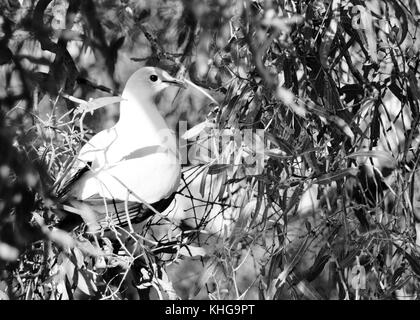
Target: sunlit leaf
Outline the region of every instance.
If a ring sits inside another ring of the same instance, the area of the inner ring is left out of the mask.
[[[207,120],[196,125],[190,129],[185,132],[182,136],[182,138],[188,140],[193,138],[199,135],[209,124]]]
[[[376,33],[374,29],[373,20],[371,12],[366,8],[362,13],[362,17],[361,18],[367,40],[368,48],[370,56],[373,62],[377,62],[378,60],[377,47],[377,42]]]
[[[321,184],[329,184],[333,182],[344,178],[348,176],[354,176],[357,174],[358,170],[357,168],[346,168],[346,169],[335,171],[337,172],[328,173],[314,179],[314,183]]]
[[[338,11],[338,7],[339,1],[337,0],[333,0],[332,4],[331,5],[331,9],[333,12],[333,16],[327,29],[321,43],[319,50],[320,59],[321,63],[324,68],[328,69],[328,60],[330,51],[333,41],[335,38],[338,28],[338,22],[335,16],[336,16],[336,11]]]
[[[83,113],[92,112],[98,109],[111,104],[121,102],[119,101],[125,100],[121,97],[100,97],[102,98],[97,98],[80,104],[78,108],[76,109],[76,113]]]
[[[0,290],[0,300],[10,300],[9,297],[4,291]]]
[[[380,158],[384,159],[389,167],[396,167],[397,165],[397,160],[388,152],[381,150],[370,150],[368,151],[358,151],[353,153],[349,155],[347,155],[347,157],[352,158],[363,157],[367,157]]]
[[[163,293],[165,293],[165,300],[177,300],[178,296],[170,280],[170,279],[164,270],[161,270],[162,275],[161,278],[156,278],[154,279]]]
[[[353,289],[358,290],[365,290],[366,288],[366,271],[364,267],[360,265],[356,265],[352,268],[351,273],[352,277],[351,280],[351,284]]]
[[[86,239],[78,239],[76,242],[76,244],[77,248],[81,250],[83,253],[93,257],[98,257],[104,254],[103,253],[99,248],[93,246],[91,242]]]
[[[350,127],[346,122],[346,121],[341,118],[337,116],[334,115],[329,117],[329,120],[336,124],[343,132],[345,134],[350,138],[353,143],[354,140],[354,134]]]
[[[289,159],[294,157],[290,155],[286,155],[288,154],[282,150],[278,148],[273,148],[275,149],[270,149],[265,151],[265,155],[266,155],[270,157],[282,159]]]
[[[292,92],[278,85],[277,90],[277,97],[287,106],[295,113],[301,117],[305,117],[306,115],[306,109],[302,106],[298,104],[295,102],[296,98]]]
[[[206,255],[206,250],[203,248],[190,245],[182,245],[178,252],[181,255],[191,257],[201,256],[202,257]]]
[[[303,184],[301,184],[295,188],[287,204],[287,209],[284,211],[287,213],[291,210],[296,206],[299,205],[300,198],[303,192],[304,188]]]
[[[75,243],[74,239],[70,236],[70,234],[65,231],[59,229],[56,229],[52,230],[47,234],[50,240],[54,242],[60,246],[64,249],[67,250],[74,247]]]
[[[400,5],[398,1],[392,1],[392,5],[394,6],[396,14],[396,16],[400,22],[401,28],[400,32],[398,32],[397,39],[396,39],[399,45],[400,44],[406,39],[408,32],[408,20],[409,12],[407,15],[406,12],[403,6]]]
[[[208,170],[208,174],[211,175],[215,175],[223,172],[227,170],[233,166],[230,164],[214,164],[210,166],[209,166]]]
[[[279,275],[277,278],[277,282],[279,286],[283,285],[290,273],[296,265],[302,258],[305,253],[307,247],[308,237],[306,237],[304,241],[302,241],[298,248],[291,259],[290,263],[287,264],[283,270]]]
[[[412,69],[408,73],[408,77],[410,85],[410,89],[413,95],[413,98],[419,101],[420,101],[420,89],[418,83],[418,79],[417,81],[416,76]]]
[[[79,272],[78,270],[78,275],[77,288],[83,292],[85,294],[89,296],[93,296],[97,293],[97,288],[93,279],[92,275],[84,270],[80,270]]]
[[[313,300],[324,300],[323,298],[313,286],[307,281],[303,279],[304,280],[299,281],[299,282],[296,286],[296,287],[303,295],[305,297],[308,299]]]
[[[14,247],[13,247],[6,243],[2,242],[0,242],[0,258],[1,260],[10,261],[14,261],[18,258],[19,254],[19,250]]]

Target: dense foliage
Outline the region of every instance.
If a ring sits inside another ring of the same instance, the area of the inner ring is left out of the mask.
[[[134,298],[291,299],[417,299],[419,290],[420,262],[420,216],[417,166],[420,140],[419,33],[420,1],[376,0],[181,1],[8,0],[0,2],[0,298],[11,299]],[[214,99],[209,101],[202,90],[192,89],[161,99],[174,99],[171,110],[161,110],[174,129],[182,119],[195,126],[187,134],[189,148],[224,135],[230,137],[247,131],[260,132],[256,139],[231,140],[202,161],[198,190],[210,205],[204,209],[192,228],[180,220],[156,216],[133,232],[113,230],[114,234],[94,233],[82,226],[68,232],[55,227],[59,219],[55,209],[57,186],[83,143],[96,131],[112,125],[119,109],[99,97],[118,95],[130,73],[144,64],[159,66],[205,89]],[[83,106],[91,109],[99,105],[105,106],[90,115]],[[211,178],[212,188],[205,189],[205,178]],[[214,204],[230,210],[213,211]],[[260,140],[264,148],[254,150]]]

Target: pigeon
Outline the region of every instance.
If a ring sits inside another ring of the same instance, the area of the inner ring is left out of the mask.
[[[181,161],[178,152],[176,136],[170,129],[158,110],[155,102],[163,90],[171,86],[185,88],[184,82],[171,76],[167,72],[155,67],[143,67],[135,72],[128,80],[121,96],[119,121],[112,127],[102,131],[92,137],[81,149],[76,160],[66,176],[70,177],[61,183],[57,194],[63,205],[62,211],[80,214],[86,204],[95,214],[96,220],[103,229],[116,224],[122,227],[143,221],[155,213],[164,211],[171,203],[179,185],[181,176]]]

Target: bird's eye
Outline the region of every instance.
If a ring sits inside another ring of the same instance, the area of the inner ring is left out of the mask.
[[[156,75],[151,75],[149,79],[153,82],[156,82],[158,80],[158,76]]]

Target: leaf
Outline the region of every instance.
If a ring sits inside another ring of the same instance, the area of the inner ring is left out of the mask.
[[[367,38],[368,49],[370,56],[371,60],[376,63],[378,62],[377,47],[377,41],[376,34],[374,28],[372,15],[369,9],[366,8],[366,9],[362,11],[361,21],[362,21],[364,29],[365,29],[365,34]]]
[[[352,277],[351,282],[352,288],[356,290],[365,290],[366,288],[366,272],[364,267],[360,265],[356,265],[352,268],[351,273]]]
[[[205,194],[205,190],[207,174],[209,169],[208,167],[203,171],[200,183],[200,187],[199,190],[200,194],[204,199]]]
[[[287,33],[289,33],[291,29],[289,25],[297,24],[301,24],[304,20],[303,16],[298,15],[294,15],[290,17],[285,16],[283,17],[276,17],[273,8],[266,13],[266,16],[262,22],[265,26],[270,26],[275,28],[282,32]],[[271,14],[269,13],[274,12]]]
[[[337,20],[333,17],[330,22],[329,26],[325,33],[325,35],[320,46],[319,51],[320,60],[322,65],[325,69],[328,69],[328,59],[330,51],[330,49],[337,32],[338,26]],[[334,0],[335,3],[338,0]]]
[[[161,242],[157,244],[155,248],[153,250],[154,254],[165,253],[171,254],[175,254],[178,250],[178,243],[175,241],[164,241],[166,242]]]
[[[350,127],[344,120],[337,116],[333,115],[328,117],[330,121],[335,123],[343,132],[346,135],[350,138],[353,143],[354,139],[354,134],[351,129]]]
[[[278,276],[276,281],[279,287],[283,285],[287,278],[290,273],[296,265],[297,265],[304,255],[307,249],[307,245],[309,237],[307,236],[304,240],[300,245],[296,252],[289,263],[286,265],[282,272]]]
[[[85,113],[89,112],[93,113],[95,110],[111,104],[120,102],[125,99],[121,97],[114,96],[112,97],[103,97],[92,100],[87,102],[81,103],[75,112],[76,114],[81,113]]]
[[[420,92],[417,79],[416,80],[416,76],[413,70],[409,70],[408,75],[410,85],[410,89],[415,100],[420,100]]]
[[[258,181],[257,185],[258,189],[257,194],[257,199],[255,207],[254,213],[252,216],[250,223],[252,226],[259,215],[260,210],[262,205],[264,194],[264,182],[262,181]]]
[[[211,259],[210,259],[205,262],[205,264],[203,268],[204,272],[202,272],[200,276],[196,281],[191,291],[190,292],[189,299],[191,299],[196,296],[197,296],[200,291],[210,278],[216,274],[217,263],[216,263]]]
[[[142,9],[144,8],[139,9],[141,10],[140,12],[136,12],[136,19],[137,23],[143,23],[148,19],[149,19],[151,15],[151,11],[150,8],[146,7],[146,8]]]
[[[94,296],[97,291],[98,291],[91,274],[87,271],[87,270],[83,269],[77,272],[78,277],[77,278],[77,287],[80,291],[89,296]]]
[[[394,80],[391,84],[388,85],[388,88],[403,104],[405,100],[406,99],[404,94],[402,90]]]
[[[307,299],[312,300],[324,300],[323,298],[313,286],[305,280],[301,280],[296,286],[296,287]]]
[[[71,260],[75,265],[78,269],[79,269],[83,268],[85,264],[84,259],[84,257],[82,253],[78,248],[74,248],[73,251],[73,255]]]
[[[91,242],[86,239],[82,238],[78,240],[77,239],[76,244],[77,248],[85,254],[94,257],[99,257],[103,255],[103,252],[98,248],[93,246]]]
[[[325,244],[319,251],[315,259],[313,264],[309,269],[307,272],[305,277],[307,281],[311,282],[312,281],[322,272],[324,268],[326,263],[330,260],[330,255],[326,253],[327,249],[327,247]]]
[[[289,90],[288,90],[281,86],[278,86],[277,89],[276,94],[279,99],[295,113],[301,117],[305,118],[306,114],[306,110],[303,106],[299,105],[295,102],[296,98],[294,94]]]
[[[54,229],[47,233],[48,238],[53,242],[57,244],[66,250],[73,248],[75,246],[75,242],[74,240],[70,235],[70,234],[65,231],[58,229]]]
[[[19,253],[18,249],[7,244],[3,242],[0,242],[0,258],[1,260],[10,261],[15,261],[18,259]]]
[[[299,184],[299,186],[295,188],[292,195],[289,200],[287,205],[287,209],[285,211],[286,214],[292,209],[299,204],[299,201],[301,196],[303,192],[304,187],[303,184]]]
[[[402,253],[409,263],[412,269],[416,275],[420,276],[420,261],[419,257],[413,254],[409,254],[406,250],[397,244],[398,243],[393,242],[393,245]]]
[[[84,222],[87,226],[89,232],[96,232],[102,228],[99,225],[97,217],[95,213],[91,207],[85,203],[81,201],[75,200],[71,200],[69,201],[73,206],[73,207],[77,209],[77,213],[81,216]]]
[[[342,179],[350,175],[354,176],[357,174],[358,170],[357,168],[345,168],[347,169],[340,170],[330,173],[325,174],[319,177],[315,178],[314,183],[319,184],[329,184],[333,182],[334,181]]]
[[[163,268],[159,270],[161,274],[161,278],[154,277],[153,280],[160,288],[166,295],[164,298],[166,300],[175,300],[179,299],[175,290],[167,274]]]
[[[182,136],[183,139],[188,140],[193,138],[199,135],[208,125],[208,121],[206,120],[202,122],[201,122],[185,132]]]
[[[340,259],[339,264],[341,268],[345,268],[350,266],[354,263],[356,256],[360,254],[360,249],[352,249],[341,261]]]
[[[178,252],[181,255],[190,257],[194,257],[199,256],[204,257],[206,254],[206,250],[203,248],[190,245],[182,245]]]
[[[294,157],[290,155],[288,155],[282,150],[278,148],[273,148],[275,149],[270,149],[265,151],[265,155],[266,155],[273,158],[284,159],[290,159]]]
[[[63,292],[63,294],[65,293],[66,294],[65,299],[68,300],[74,300],[72,287],[70,281],[68,277],[66,276],[64,280],[65,288],[65,292]]]
[[[397,165],[397,160],[389,153],[385,151],[381,150],[370,150],[368,151],[358,151],[353,153],[349,155],[347,155],[348,158],[367,157],[382,158],[386,161],[388,166],[391,167],[396,167]]]
[[[398,33],[399,37],[397,38],[398,44],[399,46],[404,41],[407,35],[408,31],[408,23],[407,16],[403,7],[399,5],[398,1],[394,0],[392,3],[395,9],[396,15],[401,24],[402,30]]]
[[[223,172],[227,170],[233,166],[230,164],[214,164],[210,166],[209,166],[207,174],[212,175],[218,174]]]
[[[212,101],[214,103],[217,105],[219,105],[219,103],[208,93],[201,87],[197,85],[191,81],[187,79],[183,79],[183,81],[191,86],[197,90]]]
[[[117,38],[112,40],[109,46],[109,50],[112,52],[116,52],[117,51],[121,48],[124,43],[125,37],[123,36],[119,38]]]
[[[391,281],[392,285],[396,285],[397,283],[401,278],[401,277],[406,270],[406,268],[402,266],[401,266],[395,270]]]
[[[419,257],[414,255],[415,254],[411,254],[407,253],[404,249],[404,255],[407,260],[409,263],[412,269],[417,276],[420,276],[420,261]]]
[[[332,17],[329,25],[322,42],[321,43],[319,51],[320,59],[322,66],[326,69],[328,69],[328,58],[332,44],[335,38],[337,33],[340,16],[339,8],[340,0],[333,0],[331,4]]]
[[[227,177],[227,173],[225,170],[222,174],[222,178],[219,191],[218,194],[218,198],[220,201],[222,200],[227,186],[226,183]]]
[[[0,300],[10,300],[8,295],[4,291],[0,290]]]

